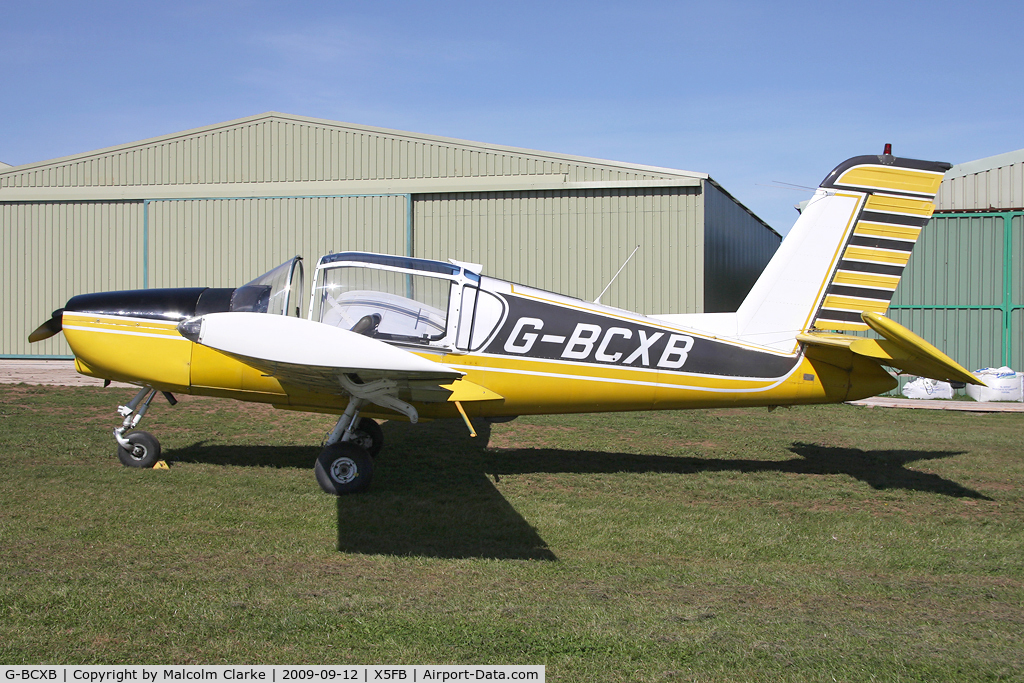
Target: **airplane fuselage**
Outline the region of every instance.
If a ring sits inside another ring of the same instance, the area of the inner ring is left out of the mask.
[[[658,319],[484,277],[480,286],[500,300],[504,308],[500,323],[479,350],[423,348],[411,343],[395,345],[465,373],[465,382],[484,387],[501,398],[464,401],[465,411],[472,417],[496,417],[532,414],[702,408],[720,406],[762,406],[835,402],[875,395],[895,386],[895,379],[872,363],[846,368],[805,357],[795,342],[792,353],[787,354],[669,324]],[[73,298],[63,313],[63,329],[83,374],[152,386],[160,390],[270,403],[280,408],[341,413],[349,402],[346,396],[291,386],[232,357],[183,337],[176,327],[181,320],[215,310],[206,299],[219,290],[180,289],[140,291],[135,307],[124,307],[114,293]],[[421,416],[431,418],[458,417],[457,408],[449,401],[417,400],[413,387],[409,397]],[[384,417],[400,416],[370,407],[363,414]]]

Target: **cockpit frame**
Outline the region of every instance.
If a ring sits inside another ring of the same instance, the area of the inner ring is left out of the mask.
[[[361,252],[341,252],[323,256],[318,262],[311,287],[308,319],[356,331],[397,345],[432,349],[453,353],[467,353],[482,346],[504,317],[506,306],[501,298],[481,290],[482,277],[462,264]]]

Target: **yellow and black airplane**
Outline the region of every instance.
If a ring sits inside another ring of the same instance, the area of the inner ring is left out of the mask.
[[[124,420],[114,431],[119,459],[127,466],[148,467],[159,461],[159,441],[136,427],[157,392],[179,392],[269,403],[281,408],[341,414],[314,468],[321,487],[332,495],[356,492],[368,487],[384,435],[375,418],[462,418],[472,432],[472,418],[499,419],[528,414],[763,406],[842,402],[876,395],[898,385],[886,368],[942,380],[981,384],[973,375],[926,341],[884,316],[919,234],[934,210],[933,198],[949,164],[884,155],[858,156],[839,165],[827,176],[738,310],[734,313],[643,315],[483,276],[478,265],[357,252],[323,255],[314,272],[308,315],[302,319],[298,298],[303,289],[300,257],[236,289],[203,288],[155,289],[77,295],[29,337],[33,342],[63,331],[82,374],[141,386],[133,400],[118,409]],[[881,338],[843,334],[871,329]]]

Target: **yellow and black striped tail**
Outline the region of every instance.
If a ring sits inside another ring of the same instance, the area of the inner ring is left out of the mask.
[[[856,331],[869,329],[860,316],[863,311],[882,314],[886,312],[921,231],[934,211],[933,200],[949,164],[900,158],[884,154],[851,158],[832,171],[821,184],[821,188],[839,193],[846,191],[866,195],[852,229],[849,233],[813,321],[814,329]]]

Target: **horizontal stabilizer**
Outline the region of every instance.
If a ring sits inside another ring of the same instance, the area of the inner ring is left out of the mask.
[[[905,373],[926,377],[937,380],[962,382],[984,386],[983,382],[934,346],[905,327],[878,313],[866,311],[861,314],[862,322],[884,338],[880,340],[844,334],[812,332],[798,335],[797,339],[813,349],[823,349],[844,350],[856,355],[872,359],[882,365],[894,367]]]

